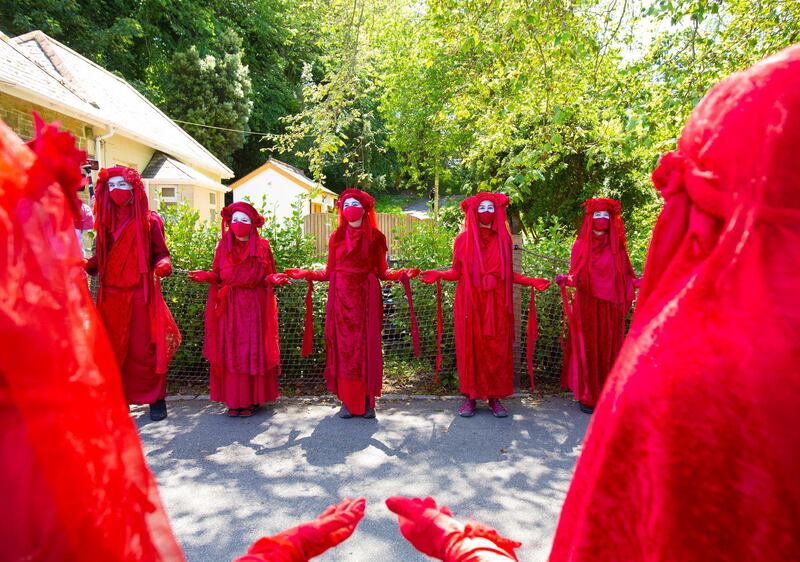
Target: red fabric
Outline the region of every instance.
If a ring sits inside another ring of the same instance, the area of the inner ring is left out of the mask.
[[[210,393],[212,400],[223,402],[230,408],[243,408],[277,399],[279,395],[280,358],[277,302],[272,284],[265,283],[266,278],[275,273],[274,258],[268,241],[260,237],[256,225],[263,224],[263,219],[252,206],[242,201],[223,208],[223,234],[215,253],[211,275],[199,276],[211,281],[206,310],[204,354],[211,364]],[[254,225],[247,241],[237,240],[231,227],[230,219],[235,211],[246,212]]]
[[[572,250],[569,278],[577,289],[573,292],[562,287],[562,297],[569,327],[569,335],[564,344],[564,358],[562,370],[562,386],[571,389],[576,400],[592,408],[597,402],[608,374],[618,354],[624,338],[625,318],[633,300],[635,276],[628,256],[624,226],[619,202],[611,199],[591,199],[584,203],[585,211],[584,221]],[[597,211],[608,211],[611,219],[595,219],[591,216]],[[608,221],[608,228],[599,235],[596,231],[597,221]]]
[[[230,225],[231,230],[233,231],[234,235],[238,237],[243,238],[249,234],[253,230],[251,225],[246,223],[241,222],[237,222]]]
[[[513,245],[506,219],[507,196],[495,193],[480,193],[461,202],[465,215],[465,230],[455,239],[452,269],[442,272],[425,272],[423,282],[432,282],[440,279],[458,280],[454,311],[456,350],[460,392],[473,399],[503,398],[514,393],[513,360],[514,319],[512,286],[514,282],[533,283],[545,288],[549,285],[546,280],[523,278],[512,271],[512,255]],[[478,226],[477,211],[480,201],[491,200],[495,208],[495,219],[489,228]],[[441,362],[441,351],[438,345],[436,375]],[[436,340],[441,342],[441,329]],[[440,290],[436,297],[440,302]]]
[[[183,559],[158,495],[155,480],[147,468],[137,433],[126,407],[114,356],[89,294],[74,233],[75,184],[59,185],[57,170],[79,151],[63,143],[65,133],[39,129],[33,153],[4,124],[0,123],[0,240],[0,330],[0,458],[0,497],[4,498],[0,518],[0,542],[5,560],[75,560],[150,561]],[[75,157],[70,164],[77,171],[84,159]]]
[[[116,190],[111,190],[109,194],[113,202],[118,205],[122,206],[126,205],[130,203],[132,199],[132,191],[119,189],[114,189]]]
[[[148,210],[147,196],[139,174],[134,170],[122,166],[101,170],[98,176],[95,206],[97,241],[96,260],[98,275],[97,307],[110,336],[121,371],[128,400],[133,404],[151,403],[164,397],[166,386],[165,379],[168,365],[180,344],[180,333],[160,291],[160,285],[154,275],[156,264],[163,263],[160,267],[163,274],[171,270],[162,221],[156,213]],[[107,184],[109,177],[122,176],[133,188],[133,203],[120,207],[111,201]]]
[[[419,551],[428,556],[447,562],[498,562],[518,560],[514,552],[522,544],[501,536],[491,528],[476,524],[464,526],[454,518],[446,506],[439,507],[433,498],[409,498],[396,496],[387,499],[386,504],[389,510],[397,514],[401,534]]]
[[[797,148],[800,144],[800,46],[793,46],[716,85],[695,108],[680,137],[677,152],[663,157],[652,178],[665,199],[649,250],[642,289],[631,329],[592,419],[560,519],[551,555],[551,561],[674,560],[679,561],[734,560],[784,561],[797,558],[800,547],[800,395],[800,168],[797,164]]]
[[[342,400],[361,404],[360,408],[350,412],[358,415],[363,412],[365,401],[374,404],[375,396],[380,396],[382,386],[383,366],[381,333],[383,321],[383,303],[380,280],[393,278],[396,272],[389,270],[386,258],[387,249],[385,236],[378,230],[374,209],[374,200],[369,194],[351,187],[339,196],[339,227],[330,235],[327,266],[324,272],[313,272],[287,268],[287,276],[309,280],[309,287],[306,298],[306,322],[303,349],[304,356],[310,353],[313,334],[313,320],[311,302],[312,281],[329,281],[325,324],[326,358],[325,378],[328,389]],[[349,225],[342,213],[342,203],[352,196],[362,204],[364,215],[361,226],[355,228]],[[418,330],[411,300],[410,287],[406,286],[412,320],[412,337],[415,342],[415,352],[418,351]],[[366,392],[357,402],[353,395],[353,389],[363,388],[352,382],[362,382]],[[346,378],[352,383],[340,390],[339,386]]]
[[[253,544],[246,555],[235,559],[234,562],[306,562],[348,539],[353,533],[364,514],[366,503],[364,498],[353,500],[346,498],[337,505],[330,505],[317,519],[283,531],[276,536],[262,538]]]

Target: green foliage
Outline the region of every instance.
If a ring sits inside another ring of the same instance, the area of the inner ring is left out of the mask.
[[[167,246],[170,250],[173,267],[179,270],[210,270],[215,250],[220,237],[219,226],[207,221],[200,221],[198,211],[191,209],[187,203],[182,202],[175,205],[160,205],[159,213],[164,223]]]
[[[452,262],[453,252],[453,243],[457,232],[446,228],[438,227],[432,221],[416,222],[412,228],[395,239],[394,258],[405,267],[416,267],[422,269],[435,269],[449,266]]]
[[[255,203],[248,198],[244,199],[254,206],[265,219],[265,223],[260,232],[261,236],[268,240],[272,249],[276,264],[277,271],[282,271],[287,268],[308,268],[315,264],[318,258],[315,253],[314,239],[304,233],[303,222],[305,204],[305,198],[299,197],[292,205],[292,212],[290,216],[279,222],[274,212],[267,207],[266,196],[262,196],[261,203]]]
[[[231,29],[225,29],[220,36],[216,52],[203,56],[194,44],[188,50],[175,53],[172,58],[169,72],[163,84],[164,106],[168,114],[175,118],[193,123],[212,124],[216,127],[243,130],[247,125],[253,103],[251,99],[251,83],[248,69],[243,63],[242,39]],[[230,163],[232,153],[243,145],[244,138],[243,134],[228,130],[205,128],[197,128],[193,132],[196,139],[221,159]]]

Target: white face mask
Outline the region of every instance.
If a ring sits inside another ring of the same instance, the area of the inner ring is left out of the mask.
[[[592,218],[594,219],[601,218],[610,219],[610,215],[609,212],[605,211],[597,211],[593,213]]]
[[[345,200],[343,204],[343,209],[353,206],[353,207],[364,208],[361,204],[357,199],[350,197]]]
[[[240,211],[235,211],[232,216],[231,221],[232,223],[239,222],[247,224],[251,224],[251,220],[249,216],[245,213]]]
[[[121,176],[116,176],[109,178],[107,184],[109,191],[112,191],[116,189],[129,191],[133,189],[131,185],[127,183],[125,179]]]
[[[478,213],[482,213],[487,212],[491,213],[495,212],[495,210],[493,202],[488,200],[484,200],[480,202],[478,209]]]

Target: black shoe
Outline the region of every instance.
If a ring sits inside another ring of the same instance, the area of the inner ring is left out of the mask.
[[[353,417],[353,415],[352,415],[344,404],[342,404],[341,408],[337,415],[341,418],[344,419],[349,419]]]
[[[161,399],[149,405],[149,416],[152,421],[161,421],[167,417],[167,408],[165,400]]]
[[[365,413],[362,418],[369,419],[374,419],[375,417],[375,410],[370,404],[370,399],[368,396],[365,400]]]
[[[579,407],[581,411],[582,412],[588,414],[592,414],[594,410],[594,407],[589,406],[582,404],[584,403],[579,403]]]

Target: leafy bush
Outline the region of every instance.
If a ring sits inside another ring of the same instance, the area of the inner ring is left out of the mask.
[[[175,205],[169,206],[162,203],[159,213],[164,223],[167,245],[170,251],[174,269],[183,270],[210,270],[215,249],[220,237],[219,227],[209,221],[200,221],[198,211],[194,210],[184,201]]]
[[[287,268],[306,268],[312,266],[317,259],[313,237],[306,235],[304,231],[304,205],[306,198],[300,197],[293,203],[291,216],[279,221],[274,212],[268,209],[266,196],[263,196],[259,205],[248,198],[244,199],[254,206],[265,219],[265,223],[260,232],[261,236],[269,240],[274,256],[277,270],[282,271]]]

